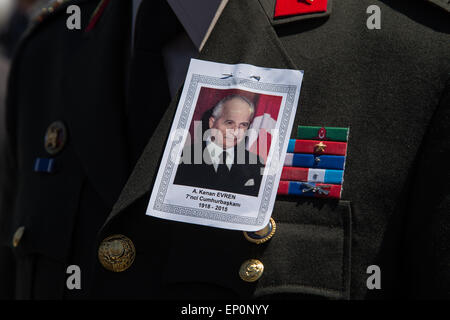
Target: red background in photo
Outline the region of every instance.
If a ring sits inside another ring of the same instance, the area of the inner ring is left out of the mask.
[[[238,89],[222,89],[203,87],[201,87],[192,121],[190,127],[189,132],[192,138],[194,138],[194,121],[202,121],[202,117],[207,111],[212,109],[220,100],[229,95],[234,94],[238,94],[247,98],[255,104],[255,115],[252,123],[256,124],[258,117],[272,118],[275,122],[277,121],[282,99],[282,96],[277,96],[255,93]],[[261,134],[266,129],[264,126],[266,122],[263,121],[262,124],[255,129],[259,130],[260,137],[268,137],[263,141],[261,139],[248,147],[249,150],[262,156],[265,161],[266,157],[266,154],[270,147],[271,138],[270,134]],[[264,146],[264,144],[267,151],[259,150],[257,146]],[[203,132],[209,128],[206,123],[204,123]]]

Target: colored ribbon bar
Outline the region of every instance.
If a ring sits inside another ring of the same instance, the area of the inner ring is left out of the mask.
[[[37,158],[35,161],[34,168],[34,172],[52,173],[54,170],[54,159],[50,158]]]
[[[297,133],[297,139],[312,140],[323,140],[330,141],[347,142],[348,138],[349,128],[331,127],[307,126],[298,126]]]
[[[316,140],[306,140],[290,139],[288,147],[288,153],[300,153],[321,154],[334,155],[345,156],[347,149],[347,142],[320,141]]]
[[[305,197],[326,198],[340,199],[341,195],[342,187],[341,185],[332,184],[314,183],[308,182],[286,181],[280,181],[279,188],[277,194],[280,195],[293,195]]]
[[[306,154],[296,153],[287,153],[285,159],[284,166],[293,167],[306,167],[310,168],[331,169],[343,170],[345,162],[345,156],[321,155]]]
[[[342,184],[343,178],[343,170],[319,169],[308,168],[292,167],[284,167],[282,171],[281,180],[288,181],[297,181],[308,182],[323,183],[338,184]]]

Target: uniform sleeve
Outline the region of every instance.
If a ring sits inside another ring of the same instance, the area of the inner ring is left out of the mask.
[[[431,122],[417,158],[417,164],[412,181],[411,195],[406,216],[404,250],[406,254],[403,267],[404,285],[405,292],[410,298],[431,299],[450,299],[450,293],[450,78],[440,100]]]

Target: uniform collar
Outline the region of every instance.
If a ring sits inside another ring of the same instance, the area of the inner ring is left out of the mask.
[[[181,23],[192,41],[196,47],[200,51],[203,45],[206,41],[217,20],[224,8],[228,0],[190,0],[188,5],[186,5],[186,1],[180,0],[164,0],[167,1]],[[139,6],[142,0],[133,0],[133,33],[134,31],[134,24]]]
[[[426,0],[426,1],[431,3],[441,8],[447,12],[450,13],[450,2],[447,0]]]
[[[213,27],[221,13],[228,0],[190,0],[186,6],[186,0],[166,0],[180,21],[196,48],[200,50],[208,35],[208,30]]]

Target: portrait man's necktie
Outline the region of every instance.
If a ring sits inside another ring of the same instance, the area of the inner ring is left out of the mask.
[[[220,156],[219,159],[220,160],[218,165],[217,168],[217,175],[221,177],[224,176],[226,177],[227,173],[228,175],[230,171],[227,165],[227,157],[229,156],[227,152],[225,151],[223,151]]]

